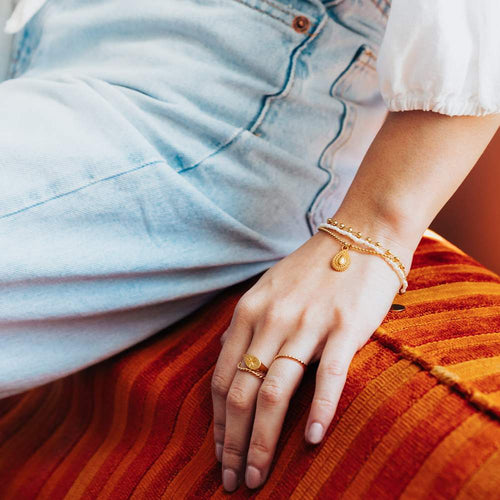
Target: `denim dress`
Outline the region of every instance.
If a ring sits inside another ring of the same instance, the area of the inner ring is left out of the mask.
[[[140,0],[48,0],[14,38],[8,78],[0,84],[0,290],[2,297],[0,304],[0,398],[53,380],[100,361],[144,339],[198,308],[226,287],[260,273],[301,246],[340,205],[366,151],[388,113],[377,86],[376,60],[389,10],[388,0]]]

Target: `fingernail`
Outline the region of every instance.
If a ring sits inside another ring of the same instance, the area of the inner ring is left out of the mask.
[[[222,476],[224,489],[228,491],[232,491],[236,489],[238,485],[238,481],[237,476],[234,470],[230,469],[224,469]]]
[[[245,478],[246,483],[249,488],[257,488],[261,483],[261,474],[259,470],[253,466],[249,465],[246,469],[246,473]]]
[[[315,422],[310,425],[307,435],[307,439],[312,443],[316,444],[320,442],[323,436],[324,431],[323,427],[320,423],[316,422]]]
[[[222,444],[218,443],[216,443],[215,446],[215,451],[217,460],[220,462],[222,461],[222,454],[223,448]]]

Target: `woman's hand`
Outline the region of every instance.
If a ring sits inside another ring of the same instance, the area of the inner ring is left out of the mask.
[[[267,478],[289,401],[300,382],[304,369],[298,362],[285,358],[273,359],[276,354],[288,354],[309,363],[319,360],[315,392],[306,427],[306,440],[314,444],[321,440],[334,415],[344,384],[348,367],[355,352],[363,346],[384,318],[399,287],[398,277],[384,260],[376,256],[351,251],[352,264],[345,272],[334,272],[329,265],[330,258],[340,249],[339,243],[329,235],[320,231],[294,252],[267,271],[239,301],[228,329],[224,334],[224,343],[213,375],[214,431],[216,454],[222,461],[224,487],[232,492],[242,480],[246,466],[246,482],[249,487],[258,487]],[[390,112],[369,148],[335,217],[356,225],[356,229],[377,238],[410,268],[411,258],[421,236],[439,210],[466,176],[500,124],[500,114],[479,117],[463,116],[452,117],[428,111]],[[257,356],[269,369],[264,380],[235,368],[245,352]]]
[[[397,275],[382,258],[351,250],[351,267],[343,272],[332,271],[329,260],[340,250],[340,244],[328,234],[319,231],[297,250],[268,270],[251,289],[242,296],[235,309],[231,323],[222,337],[223,347],[217,362],[212,380],[212,392],[214,412],[214,435],[217,459],[222,462],[224,489],[234,491],[245,478],[248,487],[255,488],[263,484],[267,477],[290,399],[300,383],[304,372],[304,365],[287,358],[272,359],[278,354],[288,354],[308,363],[320,360],[317,372],[315,392],[305,430],[305,438],[310,443],[319,443],[332,420],[344,385],[349,365],[354,355],[367,341],[385,317],[400,286]],[[246,352],[256,356],[269,368],[264,380],[236,368]],[[387,243],[409,270],[412,251]]]

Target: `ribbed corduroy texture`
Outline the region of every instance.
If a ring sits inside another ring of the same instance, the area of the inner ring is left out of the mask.
[[[396,301],[406,304],[405,312],[392,312],[363,349],[354,358],[336,416],[322,444],[314,448],[303,441],[304,428],[313,391],[316,365],[308,367],[302,384],[290,404],[271,475],[263,488],[251,491],[242,485],[233,498],[334,498],[359,499],[499,498],[500,484],[500,278],[445,241],[428,232],[416,252],[409,280],[409,291]],[[223,498],[220,467],[214,456],[210,381],[220,348],[219,338],[227,326],[238,298],[253,283],[255,278],[228,290],[195,314],[131,349],[93,367],[32,391],[0,401],[0,499],[135,499]]]

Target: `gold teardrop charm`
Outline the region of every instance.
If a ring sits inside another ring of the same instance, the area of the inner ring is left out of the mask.
[[[342,272],[346,270],[350,266],[351,260],[348,251],[347,247],[344,246],[331,260],[331,267],[336,271]]]

